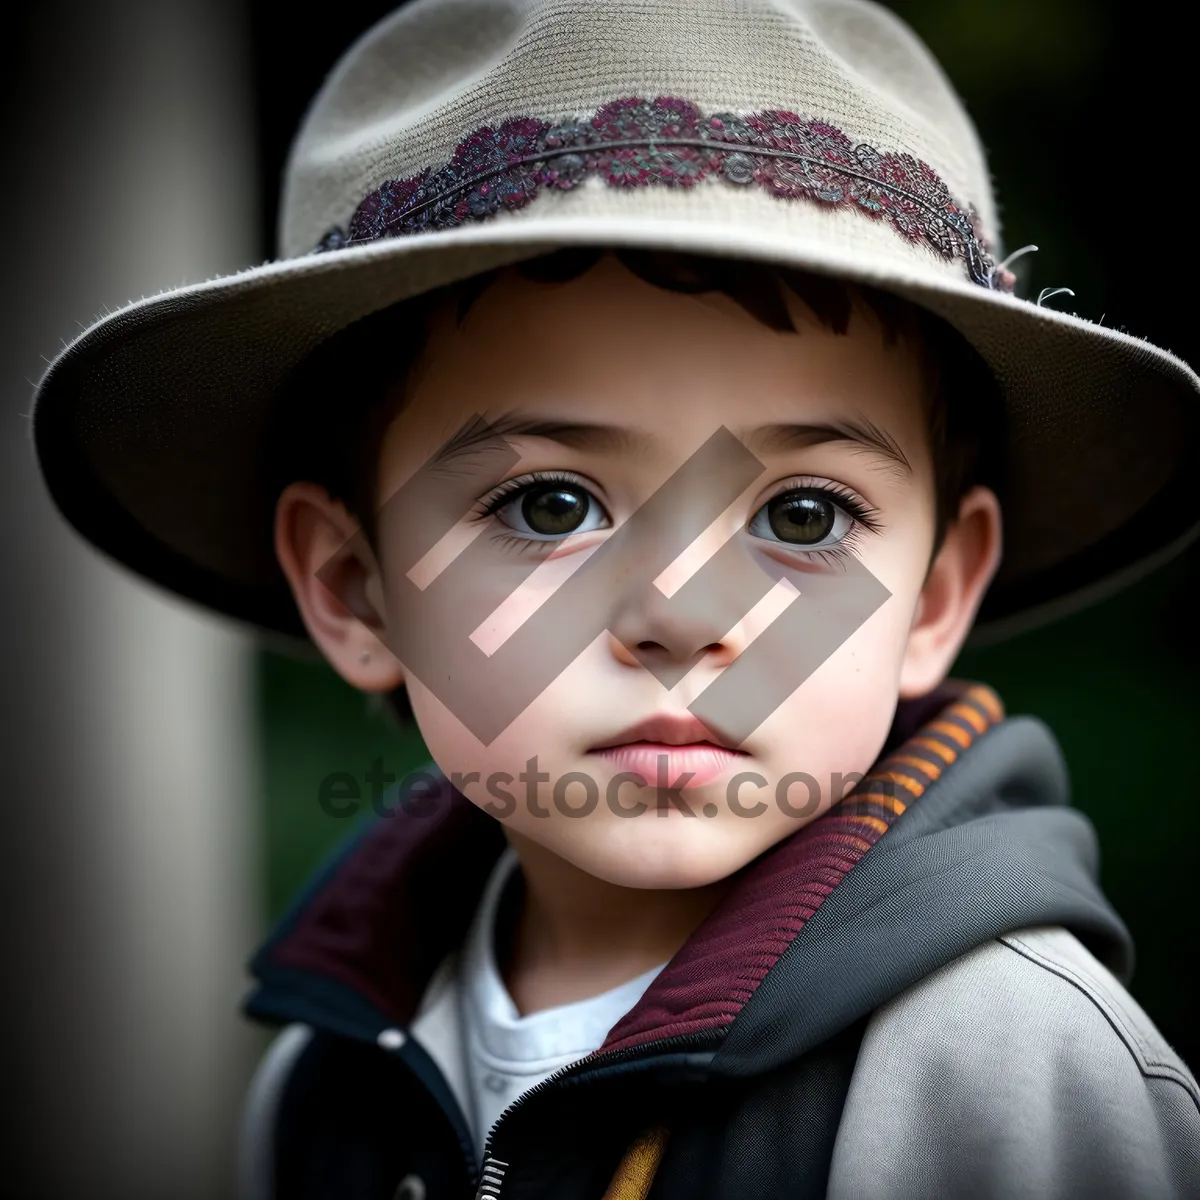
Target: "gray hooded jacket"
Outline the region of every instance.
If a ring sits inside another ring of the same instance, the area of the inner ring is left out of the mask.
[[[915,1200],[928,1197],[1200,1199],[1200,1095],[1196,1081],[1125,988],[1133,960],[1128,934],[1096,885],[1097,849],[1092,825],[1068,804],[1062,755],[1045,725],[1032,718],[1001,719],[994,694],[976,688],[899,722],[880,767],[853,796],[756,860],[598,1049],[524,1094],[497,1120],[479,1163],[462,1112],[438,1066],[408,1030],[436,966],[461,939],[490,866],[506,843],[497,822],[449,791],[425,820],[381,819],[337,858],[293,908],[253,962],[259,984],[247,1003],[252,1017],[289,1027],[264,1061],[245,1112],[242,1200],[466,1200],[472,1197],[638,1200],[831,1197],[835,1200]],[[876,786],[900,777],[901,793]]]

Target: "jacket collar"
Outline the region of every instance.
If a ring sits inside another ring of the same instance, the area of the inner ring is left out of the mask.
[[[422,814],[418,820],[395,809],[357,834],[302,894],[251,962],[258,985],[245,1002],[248,1015],[274,1023],[299,1021],[363,1040],[375,1040],[384,1030],[410,1025],[437,964],[464,938],[490,869],[506,844],[501,825],[438,777],[433,794],[420,800]],[[825,898],[936,778],[1004,715],[998,696],[985,685],[951,681],[922,699],[900,703],[884,752],[869,774],[845,800],[741,869],[734,885],[660,973],[638,1003],[613,1027],[600,1051],[624,1049],[675,1036],[718,1031],[729,1025]]]

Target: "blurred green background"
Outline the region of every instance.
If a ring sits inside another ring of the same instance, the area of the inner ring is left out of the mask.
[[[1021,261],[1019,291],[1028,296],[1047,286],[1069,286],[1077,294],[1056,304],[1148,337],[1195,363],[1200,357],[1190,285],[1187,194],[1181,161],[1191,140],[1189,38],[1173,37],[1168,10],[1096,0],[1005,0],[1004,4],[948,0],[891,4],[931,46],[967,103],[988,149],[1000,199],[1007,249],[1035,242],[1041,249]],[[1193,683],[1200,654],[1195,630],[1200,554],[1195,548],[1153,577],[1078,615],[1006,643],[964,653],[954,673],[996,686],[1010,713],[1036,713],[1057,732],[1071,768],[1075,803],[1092,817],[1101,837],[1103,885],[1135,936],[1139,960],[1132,991],[1186,1060],[1200,1066],[1200,1043],[1192,1025],[1199,992],[1189,970],[1200,932],[1194,897],[1200,862],[1190,824],[1199,794],[1187,760],[1200,732],[1200,703]],[[426,759],[418,736],[396,732],[386,717],[324,666],[263,652],[258,666],[265,764],[265,858],[262,875],[270,914],[277,914],[324,853],[347,833],[351,822],[324,814],[316,797],[323,777],[344,770],[362,779],[376,759],[397,776]],[[336,34],[326,21],[301,29],[281,2],[254,4],[262,161],[267,197],[263,215],[264,254],[269,253],[282,157],[309,96],[346,45],[393,4],[342,2]]]

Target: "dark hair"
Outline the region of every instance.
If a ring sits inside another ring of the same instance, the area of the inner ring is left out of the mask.
[[[921,353],[927,381],[927,415],[935,474],[935,533],[931,565],[964,493],[981,481],[999,489],[1002,408],[995,380],[983,360],[954,328],[931,312],[877,288],[770,264],[670,251],[600,247],[568,247],[514,264],[521,277],[546,282],[566,282],[588,271],[604,254],[613,254],[634,274],[655,286],[686,293],[721,291],[774,331],[796,331],[781,289],[792,290],[832,332],[845,334],[855,306],[874,314],[888,343],[907,338]],[[391,420],[405,403],[436,312],[450,305],[460,325],[475,302],[504,268],[496,268],[375,312],[326,339],[293,373],[276,413],[274,496],[294,480],[318,482],[358,520],[371,546],[377,550],[376,516],[379,444]],[[412,719],[404,687],[387,696],[388,707],[402,725]]]

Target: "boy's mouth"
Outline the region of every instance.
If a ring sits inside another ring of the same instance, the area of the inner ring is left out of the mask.
[[[640,722],[590,748],[588,753],[599,755],[623,771],[640,776],[650,785],[662,787],[698,787],[718,777],[749,755],[730,744],[718,731],[714,731],[691,715],[661,714]]]

